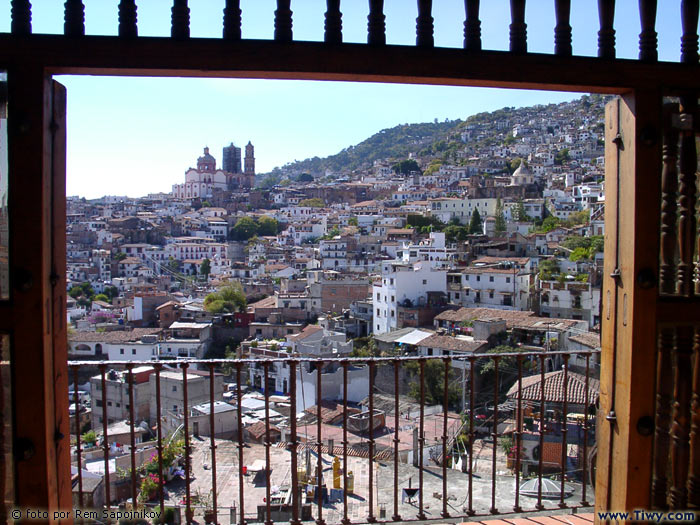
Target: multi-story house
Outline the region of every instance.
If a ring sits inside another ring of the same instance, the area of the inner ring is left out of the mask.
[[[214,388],[214,397],[210,400],[210,383],[211,377],[208,371],[196,371],[188,368],[187,375],[187,409],[207,402],[223,400],[223,375],[217,373],[213,374]],[[184,399],[184,380],[182,371],[177,370],[163,370],[160,374],[160,396],[161,416],[168,412],[178,415],[186,410]],[[156,374],[151,374],[148,381],[150,387],[149,414],[151,424],[155,424],[159,415],[157,411],[156,394]]]
[[[105,375],[105,382],[103,390],[101,374],[90,378],[91,392],[92,428],[101,428],[106,413],[108,424],[131,419],[131,408],[129,402],[129,376],[128,372],[109,369]],[[149,386],[149,377],[155,370],[149,366],[133,368],[133,409],[135,422],[139,422],[149,420],[150,414],[149,410],[151,394],[151,390]]]
[[[372,332],[376,334],[382,334],[397,329],[399,324],[398,314],[399,306],[415,306],[427,303],[428,293],[432,292],[445,293],[447,270],[435,268],[424,262],[406,263],[399,261],[394,261],[383,264],[381,277],[373,284],[372,297],[374,316]]]

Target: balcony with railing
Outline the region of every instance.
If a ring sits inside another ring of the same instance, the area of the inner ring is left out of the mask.
[[[79,400],[79,378],[94,374],[90,382],[104,386],[117,367],[129,390],[119,394],[126,404],[127,420],[114,420],[92,414],[93,430],[85,432],[85,409],[72,414],[72,473],[75,504],[82,508],[105,506],[115,512],[168,512],[196,522],[216,519],[218,523],[241,523],[315,520],[319,523],[395,522],[468,519],[475,516],[514,515],[591,507],[593,501],[591,452],[595,449],[595,407],[599,390],[597,372],[598,351],[480,354],[446,357],[388,357],[331,359],[308,359],[296,357],[223,360],[183,360],[176,363],[70,361],[74,385],[70,396]],[[276,395],[272,387],[260,394],[246,386],[249,367],[256,369],[263,385],[273,385],[273,371],[283,362],[289,379],[289,395]],[[153,389],[137,391],[136,373],[143,374],[147,366]],[[226,397],[214,378],[226,373],[233,384]],[[564,363],[560,371],[548,371],[547,363],[553,357]],[[197,406],[193,406],[192,378],[198,379]],[[174,374],[183,376],[171,392]],[[570,360],[586,364],[571,370]],[[168,375],[167,389],[161,386],[163,375]]]

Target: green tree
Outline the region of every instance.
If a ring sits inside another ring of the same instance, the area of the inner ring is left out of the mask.
[[[580,247],[575,249],[571,252],[569,256],[569,260],[575,262],[588,259],[590,256],[590,252],[588,248]]]
[[[297,177],[297,181],[300,182],[313,182],[314,180],[313,176],[308,173],[302,173]]]
[[[209,275],[211,272],[211,263],[210,259],[206,258],[202,261],[202,263],[199,270],[200,275],[204,276],[205,280],[208,280]]]
[[[234,283],[223,287],[216,291],[206,296],[204,302],[204,306],[207,311],[211,313],[230,313],[238,311],[242,311],[246,308],[247,302],[240,283],[234,281]]]
[[[205,200],[203,201],[202,202],[202,207],[212,207],[211,201]]]
[[[107,286],[109,287],[105,287],[104,292],[108,297],[111,300],[119,296],[119,291],[117,287],[115,286]]]
[[[170,256],[165,266],[171,272],[178,273],[180,269],[180,262],[171,256]]]
[[[121,261],[127,257],[127,256],[125,253],[121,252],[117,252],[113,257],[113,259],[117,262]]]
[[[425,398],[426,404],[431,405],[444,403],[445,367],[443,360],[431,359],[425,361],[424,370]],[[453,405],[457,404],[461,398],[461,391],[459,382],[455,382],[451,385],[449,384],[455,377],[454,369],[450,366],[447,378],[448,384],[448,404]],[[415,361],[411,361],[405,365],[410,372],[415,375],[416,380],[411,382],[409,393],[415,400],[420,401],[420,386],[419,375],[420,365]]]
[[[407,159],[397,163],[392,166],[393,171],[398,174],[409,175],[413,171],[421,172],[420,168],[417,162],[413,159]]]
[[[353,216],[348,219],[348,225],[353,226],[357,226],[359,225],[358,220],[359,219],[355,216]]]
[[[559,151],[555,154],[554,163],[556,165],[561,165],[565,162],[569,160],[570,156],[569,155],[569,149],[567,148],[563,148],[563,149]]]
[[[472,214],[470,220],[469,229],[469,233],[474,234],[478,234],[483,232],[482,225],[482,220],[478,209],[475,209]]]
[[[495,234],[501,234],[505,233],[507,228],[506,221],[504,214],[503,204],[498,197],[496,207],[496,211],[495,220],[496,218],[495,227]]]
[[[514,214],[515,220],[519,222],[531,222],[532,218],[526,213],[522,199],[520,199],[517,203],[515,207]]]
[[[560,270],[558,262],[555,258],[549,258],[541,261],[539,265],[539,278],[542,280],[551,280]]]
[[[109,303],[109,298],[106,294],[102,293],[100,293],[95,296],[93,300],[96,301],[100,301],[104,302]]]
[[[306,207],[322,208],[325,206],[325,202],[320,198],[308,198],[310,199],[305,199],[299,202],[299,206]]]
[[[558,217],[550,216],[543,220],[542,224],[538,230],[538,232],[543,233],[547,233],[561,226],[561,221]]]
[[[241,217],[236,223],[231,230],[230,237],[231,235],[232,240],[245,241],[257,234],[258,227],[255,221],[249,217]]]
[[[273,236],[277,235],[278,231],[278,221],[271,217],[265,216],[261,216],[258,220],[257,234],[261,236]]]

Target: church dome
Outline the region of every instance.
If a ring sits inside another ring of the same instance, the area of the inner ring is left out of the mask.
[[[205,146],[203,155],[197,159],[197,169],[201,171],[215,171],[216,160],[209,152],[209,148]]]

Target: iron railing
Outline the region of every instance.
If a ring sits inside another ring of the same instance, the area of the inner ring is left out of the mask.
[[[195,495],[210,486],[211,501],[205,503],[221,523],[290,521],[296,523],[313,519],[318,523],[407,522],[590,506],[590,452],[593,441],[598,351],[548,351],[440,356],[405,356],[362,358],[316,359],[299,357],[250,359],[154,361],[70,361],[75,400],[79,400],[79,377],[95,369],[102,396],[102,451],[90,450],[81,434],[81,410],[74,411],[73,433],[74,492],[79,506],[87,505],[83,476],[90,459],[103,463],[105,507],[155,496],[160,512],[172,506],[185,511],[184,523],[208,509],[194,503]],[[143,375],[146,366],[151,368],[155,393],[156,420],[151,422],[154,456],[146,462],[136,438],[135,385],[134,370]],[[259,445],[247,436],[243,406],[247,367],[262,364],[264,371],[264,439]],[[107,379],[114,368],[120,368],[129,399],[128,445],[110,446]],[[289,375],[289,417],[285,432],[274,439],[269,384],[270,365],[285,362]],[[194,444],[188,386],[194,370],[209,381],[209,429]],[[161,374],[174,369],[182,373],[182,422],[173,435],[165,436],[168,407],[162,407]],[[236,432],[225,438],[217,437],[217,402],[222,400],[215,388],[215,375],[225,371],[236,384],[231,402],[235,409]],[[323,418],[324,368],[328,366],[342,368],[342,383],[333,401],[339,418],[327,425]],[[349,428],[348,421],[358,411],[348,388],[357,390],[348,373],[367,370],[365,431]],[[301,429],[296,407],[306,402],[304,380],[315,376],[315,409],[305,407],[315,419]],[[408,398],[401,393],[402,372],[412,374],[414,386],[411,392],[417,404],[417,424],[409,409],[401,408]],[[146,466],[157,473],[157,494],[140,495],[138,488]],[[532,467],[537,491],[521,494],[522,468]],[[116,473],[131,487],[119,497],[113,493],[110,477]],[[329,462],[334,462],[330,500],[342,506],[330,505],[324,473]],[[177,435],[183,441],[182,457],[173,459],[170,444]],[[166,482],[174,459],[185,482]],[[263,452],[262,468],[259,460],[254,483],[250,481],[250,460]],[[461,410],[453,392],[468,389],[468,405]],[[498,447],[504,442],[513,444],[503,468]],[[342,435],[341,448],[324,441],[324,428],[329,437]],[[271,478],[274,469],[286,471],[278,492],[273,490],[280,477]],[[542,485],[547,478],[555,478],[556,495]],[[569,445],[576,445],[577,460],[570,466]],[[540,453],[526,453],[526,444],[536,442]],[[380,367],[389,367],[380,383],[376,383]],[[570,409],[577,404],[579,412],[572,423]],[[209,481],[201,465],[194,465],[195,456],[209,471]],[[442,409],[429,406],[429,400],[442,403]],[[125,469],[109,468],[120,459]],[[224,473],[217,470],[217,451],[219,456]],[[482,365],[491,361],[490,371],[485,374]],[[264,483],[264,497],[260,499],[259,483]],[[490,465],[481,457],[485,451],[490,457]],[[316,458],[316,468],[311,468],[311,454]],[[414,431],[413,438],[406,436],[407,427]],[[462,464],[462,473],[450,467]],[[562,366],[549,372],[554,362]],[[498,469],[513,469],[508,475]],[[385,412],[386,419],[373,416]],[[576,430],[575,440],[567,436]]]

